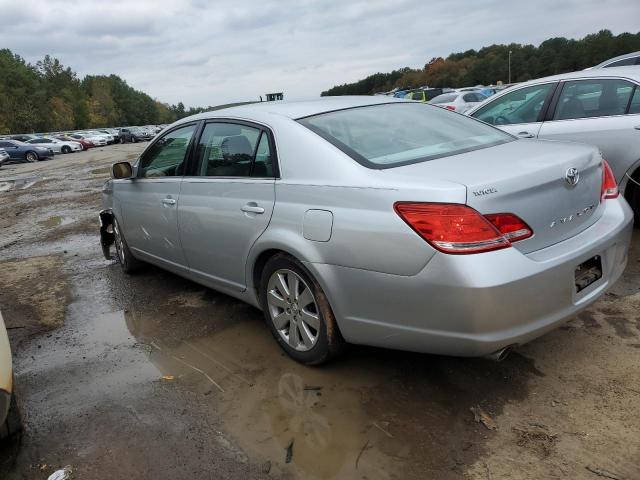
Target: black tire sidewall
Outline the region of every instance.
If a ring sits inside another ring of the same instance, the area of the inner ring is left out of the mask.
[[[276,255],[267,261],[261,275],[259,296],[266,322],[274,337],[284,351],[292,358],[301,363],[309,365],[319,364],[328,360],[332,355],[329,337],[327,333],[327,322],[335,323],[331,309],[326,297],[319,284],[299,261],[287,255]],[[311,290],[318,306],[320,322],[320,330],[316,344],[309,351],[298,351],[289,346],[276,329],[270,315],[266,297],[269,279],[274,272],[281,269],[290,269],[299,275]],[[332,318],[327,319],[326,311]]]
[[[34,163],[39,161],[39,157],[37,153],[30,151],[25,154],[25,160],[30,163]],[[35,158],[35,160],[30,160],[29,158],[30,156],[34,156]]]
[[[140,265],[140,261],[134,258],[127,244],[126,239],[119,223],[114,216],[113,220],[114,224],[114,234],[116,225],[118,233],[122,241],[122,245],[124,252],[125,259],[123,263],[118,251],[117,242],[114,242],[114,248],[115,246],[117,260],[121,267],[124,273],[133,273],[138,269]]]

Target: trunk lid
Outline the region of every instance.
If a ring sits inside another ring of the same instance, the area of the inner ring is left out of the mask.
[[[533,140],[519,140],[498,146],[400,168],[407,169],[405,174],[455,182],[465,185],[467,189],[467,204],[483,214],[498,213],[513,213],[526,222],[534,232],[533,237],[513,243],[514,247],[525,253],[544,248],[576,235],[596,222],[602,213],[600,198],[602,179],[601,156],[595,147],[564,142]],[[578,182],[573,186],[567,179],[568,169],[575,169],[579,175]]]

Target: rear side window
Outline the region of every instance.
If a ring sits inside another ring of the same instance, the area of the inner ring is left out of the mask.
[[[640,114],[640,87],[636,87],[634,93],[634,94],[631,100],[628,113],[631,114]]]
[[[495,99],[472,114],[473,117],[493,125],[504,125],[536,122],[547,98],[552,88],[556,84],[549,83],[522,88],[505,94]]]
[[[441,108],[417,103],[396,103],[353,108],[321,114],[299,119],[300,123],[313,131],[337,147],[363,165],[370,168],[386,168],[436,159],[513,141],[513,137],[501,131],[464,116],[453,113]]]
[[[565,82],[554,114],[553,120],[561,120],[598,117],[624,114],[634,87],[629,81],[614,79],[594,79],[592,80],[581,80]]]
[[[197,175],[205,177],[273,177],[274,170],[269,139],[268,135],[259,128],[233,123],[207,123],[199,140],[196,152],[197,166]]]

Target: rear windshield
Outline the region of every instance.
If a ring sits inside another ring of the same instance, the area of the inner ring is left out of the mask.
[[[352,108],[307,117],[297,120],[303,125],[321,136],[360,163],[370,168],[386,168],[426,161],[489,147],[512,141],[514,137],[476,120],[446,110],[442,108],[423,104],[405,102]]]
[[[444,94],[434,97],[430,102],[430,103],[435,104],[447,103],[455,101],[459,94]]]

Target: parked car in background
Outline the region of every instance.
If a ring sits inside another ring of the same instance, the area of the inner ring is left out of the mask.
[[[11,350],[7,332],[1,312],[0,313],[0,439],[4,439],[20,431],[21,427],[21,420],[16,401],[14,387]]]
[[[640,65],[640,51],[614,57],[603,62],[595,66],[587,68],[586,70],[606,68],[614,67],[627,66]]]
[[[82,151],[83,149],[82,145],[78,142],[72,141],[65,141],[54,138],[38,138],[32,139],[24,143],[39,145],[45,147],[49,147],[55,153],[61,153],[66,154],[74,152]]]
[[[76,132],[78,133],[90,136],[99,137],[104,138],[106,141],[108,146],[109,145],[115,143],[115,139],[114,136],[108,133],[103,132],[95,130],[88,130],[81,132]]]
[[[144,150],[134,167],[125,161],[113,165],[112,178],[103,188],[103,209],[100,213],[102,245],[108,259],[110,244],[115,243],[117,259],[126,273],[147,261],[262,308],[275,340],[293,358],[305,364],[323,363],[340,351],[344,342],[450,355],[503,357],[513,345],[523,344],[562,324],[602,296],[624,271],[631,237],[632,211],[619,194],[610,169],[595,147],[563,142],[521,141],[484,123],[424,103],[370,96],[366,97],[328,97],[308,102],[246,105],[184,118],[170,127]]]
[[[431,89],[421,89],[410,92],[405,96],[405,98],[422,102],[427,102],[440,95],[443,93],[443,89],[439,88],[433,88]]]
[[[467,91],[463,92],[451,92],[440,95],[432,99],[429,103],[441,107],[460,113],[464,113],[478,104],[484,101],[487,97],[476,91]]]
[[[75,142],[80,144],[83,150],[87,150],[87,149],[95,147],[94,143],[86,139],[82,138],[73,138],[67,135],[59,134],[52,137],[61,141],[70,142]]]
[[[53,150],[47,147],[42,147],[37,145],[33,145],[15,140],[0,140],[0,148],[3,148],[9,155],[11,161],[20,161],[35,162],[53,158],[54,154]]]
[[[107,140],[104,136],[99,136],[80,133],[73,133],[68,135],[73,141],[84,140],[91,142],[95,146],[104,146],[108,145]]]
[[[17,135],[12,135],[7,137],[7,139],[15,140],[23,142],[26,142],[32,139],[37,138],[39,138],[35,135],[31,134],[21,134]]]
[[[149,141],[153,136],[150,132],[146,130],[139,127],[126,127],[120,129],[120,143],[133,143],[141,141]]]
[[[636,219],[640,219],[640,131],[640,66],[630,66],[574,72],[525,82],[493,96],[481,105],[467,113],[473,117],[493,125],[522,138],[536,138],[554,140],[565,140],[595,145],[600,149],[612,168],[616,179],[635,213]]]
[[[2,148],[0,148],[0,167],[10,158],[8,153]]]

